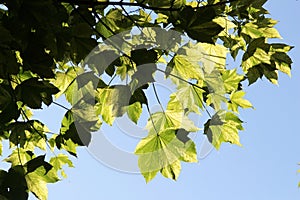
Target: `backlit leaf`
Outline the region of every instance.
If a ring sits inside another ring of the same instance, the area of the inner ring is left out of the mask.
[[[243,91],[239,91],[235,92],[232,92],[230,96],[230,102],[228,106],[229,109],[233,111],[238,113],[238,107],[245,108],[251,108],[253,107],[251,103],[247,100],[242,97],[244,97],[246,93]]]
[[[185,144],[177,139],[175,135],[175,131],[168,129],[160,132],[158,135],[154,134],[150,134],[145,138],[140,141],[136,148],[135,152],[139,157],[138,164],[142,174],[145,178],[146,182],[148,182],[153,179],[156,175],[159,170],[163,175],[168,178],[176,180],[179,175],[181,167],[180,160],[191,162],[197,162],[195,149],[190,147],[194,143],[190,142]]]
[[[220,149],[221,143],[226,142],[227,142],[241,146],[239,139],[239,135],[238,134],[239,130],[243,130],[242,123],[242,122],[237,116],[230,112],[226,112],[225,110],[220,110],[209,120],[205,123],[204,135],[205,134],[206,134],[209,140],[213,145],[216,149]]]

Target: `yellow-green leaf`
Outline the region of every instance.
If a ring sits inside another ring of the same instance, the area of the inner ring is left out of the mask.
[[[196,150],[193,142],[191,141],[184,143],[177,139],[176,135],[174,130],[170,129],[162,130],[159,134],[150,134],[145,138],[140,141],[136,148],[135,152],[139,157],[138,164],[141,172],[145,178],[146,182],[148,182],[153,179],[156,175],[159,170],[165,177],[170,178],[176,180],[179,175],[181,167],[180,161],[193,162],[197,162],[196,154]]]
[[[206,134],[209,140],[217,150],[221,148],[220,147],[223,142],[227,142],[241,146],[239,139],[239,135],[238,134],[239,130],[243,130],[242,123],[242,122],[237,116],[230,112],[226,112],[225,110],[221,110],[216,113],[216,114],[212,116],[212,118],[205,123],[204,135],[205,134]]]
[[[244,97],[246,93],[243,91],[239,91],[235,92],[232,92],[230,96],[230,103],[228,103],[228,109],[229,109],[235,112],[238,112],[238,107],[245,108],[253,108],[252,104],[247,100],[242,97]]]

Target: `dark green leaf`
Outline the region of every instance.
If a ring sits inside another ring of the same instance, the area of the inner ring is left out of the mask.
[[[42,166],[43,166],[46,171],[45,175],[46,173],[47,175],[47,173],[50,169],[51,171],[52,165],[45,161],[45,155],[41,156],[39,156],[31,160],[26,163],[27,169],[27,173],[30,173],[34,171],[38,168]]]
[[[212,8],[193,8],[189,6],[185,6],[183,10],[179,13],[181,22],[180,27],[182,27],[187,33],[191,38],[196,40],[199,42],[212,43],[213,45],[214,41],[213,37],[214,37],[220,33],[223,29],[220,25],[212,21],[217,15],[214,9]]]
[[[16,88],[17,98],[31,108],[36,109],[42,108],[41,107],[43,102],[47,105],[49,106],[52,102],[52,95],[53,95],[59,92],[59,89],[57,88],[48,81],[39,80],[38,78],[31,78],[29,79],[24,81],[19,85]],[[32,95],[27,95],[30,94]]]

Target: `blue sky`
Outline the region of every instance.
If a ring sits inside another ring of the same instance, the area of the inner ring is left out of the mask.
[[[297,164],[300,160],[300,137],[299,130],[300,120],[299,116],[300,110],[300,70],[298,66],[300,62],[299,36],[298,27],[300,16],[300,2],[295,0],[280,1],[276,0],[269,0],[265,7],[270,11],[272,18],[279,20],[277,27],[284,38],[283,42],[295,46],[290,55],[294,61],[292,74],[292,78],[280,73],[279,86],[272,85],[266,80],[259,81],[247,89],[247,98],[251,101],[255,108],[241,112],[241,117],[245,122],[245,130],[240,134],[243,147],[234,146],[227,144],[223,145],[220,151],[213,151],[204,159],[195,164],[183,164],[181,174],[177,182],[163,178],[159,175],[147,185],[142,176],[115,171],[98,162],[83,147],[79,151],[78,159],[74,160],[75,168],[67,169],[68,178],[56,184],[49,184],[49,200],[72,199],[78,200],[85,199],[109,199],[114,200],[123,199],[137,200],[170,199],[177,200],[182,199],[241,200],[265,199],[280,200],[287,199],[292,200],[300,198],[300,190],[297,186],[300,178],[296,171],[300,168]],[[41,116],[42,120],[53,130],[57,130],[65,110],[55,107],[49,107],[49,114]],[[201,144],[202,135],[194,139]]]

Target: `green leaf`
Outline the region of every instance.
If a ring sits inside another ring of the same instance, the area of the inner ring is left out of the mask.
[[[7,89],[9,89],[6,87],[8,86],[0,85],[0,110],[4,110],[11,102],[12,101],[12,97],[10,93]]]
[[[197,156],[196,145],[192,140],[190,140],[184,143],[185,149],[184,153],[182,154],[181,155],[180,160],[186,162],[190,162],[190,163],[194,162],[198,162]],[[176,137],[178,134],[177,132],[177,134]]]
[[[255,66],[249,69],[247,74],[246,75],[247,78],[249,82],[249,86],[250,85],[256,82],[258,78],[262,78],[263,74],[262,70],[259,66],[258,64],[257,66]]]
[[[66,178],[66,174],[64,172],[63,167],[64,165],[68,165],[68,167],[74,167],[73,163],[72,162],[68,157],[67,155],[61,154],[56,155],[58,156],[52,157],[50,160],[50,164],[54,167],[52,168],[53,174],[54,172],[56,176],[59,170],[61,174],[64,178]]]
[[[202,78],[201,74],[202,75],[200,67],[198,66],[193,65],[190,61],[189,63],[189,57],[184,55],[180,55],[178,54],[173,57],[173,58],[168,64],[166,71],[166,76],[171,78],[172,81],[178,85],[183,81],[179,79],[182,79],[188,81],[188,80],[193,79],[201,80]]]
[[[11,132],[9,137],[10,143],[11,141],[10,146],[14,146],[19,145],[23,148],[27,150],[33,151],[37,147],[41,149],[41,150],[45,150],[46,148],[46,137],[45,133],[49,132],[49,130],[45,125],[38,121],[34,120],[29,120],[31,121],[23,122],[17,122],[9,124],[8,129],[12,131]]]
[[[242,62],[242,67],[244,71],[245,72],[246,72],[252,67],[263,63],[264,64],[271,64],[271,60],[270,62],[271,56],[263,50],[259,48],[257,48],[253,55],[254,56],[251,56],[247,59]]]
[[[38,174],[34,173],[30,173],[25,176],[25,177],[27,184],[28,188],[38,199],[43,200],[47,200],[48,194],[48,190],[46,184],[46,183]]]
[[[74,37],[71,41],[71,56],[72,60],[76,63],[80,63],[97,45],[97,43],[95,39],[91,38],[85,38]]]
[[[45,168],[42,166],[41,166],[37,168],[32,172],[29,173],[31,174],[35,174],[35,176],[39,176],[40,179],[46,183],[55,183],[59,181],[60,180],[54,168],[53,167],[47,172]]]
[[[253,108],[252,104],[247,100],[242,98],[244,97],[246,93],[243,91],[235,91],[237,92],[232,92],[230,96],[230,103],[228,103],[228,109],[232,110],[233,112],[237,112],[238,114],[238,107],[245,108]]]
[[[156,72],[157,68],[156,64],[152,63],[149,64],[145,64],[137,66],[137,70],[136,71],[132,76],[132,80],[130,83],[131,90],[133,90],[133,91],[147,84],[155,82],[153,75]]]
[[[130,90],[128,86],[118,85],[107,88],[103,88],[96,90],[98,91],[96,95],[97,101],[100,103],[97,103],[97,114],[101,114],[103,121],[104,121],[110,125],[112,125],[116,117],[119,117],[123,115],[126,111],[126,106],[128,106],[130,101],[131,94]]]
[[[205,123],[204,135],[205,134],[216,149],[220,149],[221,143],[226,142],[227,142],[241,146],[239,139],[239,135],[238,134],[239,130],[243,130],[242,123],[242,122],[237,116],[230,112],[226,112],[225,110],[220,110],[210,119]]]
[[[239,86],[241,81],[244,79],[244,76],[237,74],[237,70],[235,69],[231,69],[233,70],[226,70],[222,72],[222,78],[224,82],[224,86],[227,93],[229,93],[238,89]]]
[[[195,144],[191,141],[185,144],[177,139],[176,135],[174,130],[169,129],[165,129],[158,134],[150,134],[145,138],[140,141],[136,148],[135,152],[139,157],[138,165],[147,183],[154,178],[159,170],[165,177],[177,180],[180,172],[181,167],[180,160],[191,162],[197,162],[195,148],[190,146]]]
[[[11,141],[11,146],[13,146],[12,144],[14,144],[16,146],[20,144],[21,147],[24,147],[25,143],[26,143],[27,139],[25,131],[31,130],[30,123],[22,122],[14,122],[16,123],[11,123],[9,126],[10,131],[11,129],[11,133],[9,137],[10,143]]]
[[[271,83],[276,84],[278,84],[278,70],[274,67],[270,65],[266,64],[261,64],[256,66],[255,66],[250,69],[249,70],[247,74],[248,79],[249,81],[249,85],[255,82],[258,78],[262,78],[264,75]]]
[[[114,66],[124,65],[129,66],[131,65],[130,60],[126,57],[122,56],[120,57],[118,53],[113,47],[103,45],[99,46],[99,51],[92,51],[88,56],[86,59],[85,63],[89,65],[87,66],[98,74],[100,75],[104,73],[104,72],[108,73],[111,77],[114,71]],[[112,72],[111,74],[109,74],[109,70]]]
[[[262,66],[263,71],[263,75],[272,83],[277,85],[278,83],[278,69],[277,71],[275,67],[275,70],[274,67],[270,65],[260,65],[261,68]]]
[[[286,44],[278,43],[272,43],[274,44],[270,44],[271,48],[270,51],[285,53],[287,53],[295,47],[287,45]]]
[[[73,62],[77,64],[81,62],[97,45],[98,44],[96,40],[93,36],[93,30],[90,24],[94,24],[95,20],[90,11],[88,11],[86,7],[81,7],[81,6],[77,9],[79,9],[78,14],[77,12],[73,12],[76,16],[73,17],[73,22],[71,26],[70,27],[70,43],[69,41],[70,49],[70,56]],[[84,18],[85,20],[82,19]],[[86,22],[89,21],[88,23]]]
[[[150,116],[146,127],[150,133],[137,145],[136,152],[139,158],[138,164],[147,183],[159,172],[167,178],[178,179],[181,168],[181,161],[190,162],[197,162],[196,147],[188,134],[199,130],[189,117],[204,112],[215,113],[205,125],[204,133],[218,150],[223,142],[239,144],[239,131],[243,129],[242,122],[237,115],[238,109],[252,107],[251,103],[244,99],[243,81],[248,79],[249,85],[264,77],[277,85],[279,71],[291,75],[292,61],[288,54],[292,47],[284,44],[270,43],[269,38],[281,38],[275,27],[277,21],[268,18],[269,14],[262,6],[268,0],[216,0],[198,1],[174,0],[128,0],[136,5],[137,9],[128,7],[101,5],[95,5],[104,2],[111,4],[109,0],[82,1],[83,5],[71,5],[50,0],[26,0],[0,2],[0,154],[2,145],[9,142],[8,157],[3,159],[12,167],[7,171],[0,170],[0,199],[27,200],[29,192],[33,192],[39,199],[47,199],[46,183],[55,183],[65,176],[64,167],[74,167],[66,152],[76,157],[76,147],[84,145],[88,145],[91,139],[91,133],[99,130],[103,121],[111,125],[117,117],[121,117],[126,113],[133,122],[137,124],[142,112],[143,104],[150,108],[153,99],[147,99],[146,90],[155,80],[157,71],[163,72],[176,86],[166,107],[157,112],[149,110]],[[67,105],[60,105],[68,110],[64,117],[58,134],[54,134],[38,120],[32,120],[31,111],[52,104],[54,94],[56,98],[62,95],[67,99]],[[229,66],[226,60],[228,52],[240,62]],[[56,153],[48,162],[48,155],[39,152],[46,151],[48,141],[50,149]],[[123,85],[112,85],[121,80]],[[46,138],[51,134],[51,139]]]
[[[56,155],[58,156],[52,157],[50,160],[50,164],[54,167],[52,168],[59,169],[63,169],[61,168],[65,165],[68,165],[70,167],[74,167],[73,163],[72,162],[68,157],[67,155],[61,154]]]
[[[181,164],[179,160],[176,161],[166,166],[161,169],[161,174],[165,177],[170,179],[177,180],[181,170]]]
[[[258,29],[258,26],[252,23],[246,23],[248,24],[244,24],[246,25],[242,27],[242,33],[246,34],[253,38],[259,38],[263,36],[263,35],[262,31]]]
[[[148,121],[147,126],[146,124],[146,129],[149,130],[149,134],[156,134],[167,129],[172,129],[174,130],[179,129],[183,129],[189,132],[195,132],[199,130],[199,128],[194,125],[193,121],[192,121],[185,115],[183,110],[179,110],[175,109],[177,110],[167,110],[163,112],[157,112],[151,115],[151,117]]]
[[[213,93],[209,93],[207,96],[206,104],[210,106],[216,110],[217,111],[219,111],[220,110],[222,106],[222,102],[227,102],[226,96],[225,98],[223,95],[224,94]]]
[[[138,65],[141,65],[151,63],[156,63],[158,56],[156,51],[152,49],[150,50],[145,49],[147,48],[141,48],[143,49],[132,50],[131,53],[131,57],[134,62]]]
[[[76,148],[78,147],[78,144],[72,141],[72,139],[68,139],[62,144],[62,148],[66,150],[67,152],[76,157],[77,156],[77,152]]]
[[[9,75],[13,75],[18,74],[20,68],[19,67],[18,61],[17,59],[14,51],[12,51],[6,47],[7,45],[8,44],[3,44],[1,41],[0,44],[2,47],[0,50],[0,62],[1,66],[0,73],[0,77],[5,79]],[[1,34],[3,30],[3,28],[1,31],[1,26],[0,28]],[[5,36],[3,38],[5,41]],[[4,45],[4,49],[3,47]]]
[[[56,94],[55,95],[56,99],[57,98],[66,92],[67,88],[73,83],[78,75],[78,74],[82,74],[83,72],[82,68],[76,67],[68,67],[67,71],[65,72],[57,72],[54,80],[53,83],[60,91]]]
[[[152,21],[151,15],[143,10],[139,10],[139,13],[134,15],[130,15],[130,18],[135,21],[135,25],[140,25],[138,26],[145,27],[150,26],[152,25],[151,21]]]
[[[46,172],[45,173],[46,175],[48,171],[51,170],[52,166],[52,165],[47,162],[45,162],[45,155],[41,155],[43,156],[39,156],[27,162],[25,165],[27,168],[27,173],[30,173],[34,171],[38,168],[42,166],[43,166]]]
[[[226,60],[227,52],[228,52],[227,48],[222,45],[217,44],[199,43],[198,43],[202,49],[203,52],[202,52],[205,56],[203,60],[204,64],[209,63],[209,65],[212,65],[216,67],[223,68],[224,68],[226,64]]]
[[[35,148],[36,147],[40,148],[42,150],[46,150],[46,136],[45,134],[50,132],[50,130],[42,123],[36,120],[29,121],[30,125],[31,123],[31,128],[30,133],[25,131],[27,136],[27,141],[25,144],[26,149],[33,151]]]
[[[184,109],[188,109],[188,112],[192,112],[199,113],[199,109],[203,109],[203,94],[205,91],[193,85],[187,84],[183,84],[178,87],[178,90],[170,95],[170,101],[168,104],[168,110]],[[174,104],[174,102],[178,102],[180,104]]]
[[[221,39],[223,40],[223,44],[225,47],[230,49],[230,52],[233,59],[236,59],[239,52],[241,50],[245,51],[246,49],[246,45],[247,45],[245,41],[242,37],[234,35],[227,35],[227,34],[224,36],[220,36],[220,40]]]
[[[144,91],[143,90],[143,89],[147,89],[145,88],[149,86],[147,85],[145,85],[135,90],[133,94],[130,98],[129,103],[130,105],[135,103],[138,102],[142,105],[143,104],[148,105],[148,100]]]
[[[8,30],[4,27],[1,25],[0,26],[0,37],[2,38],[1,43],[5,43],[10,42],[13,40],[13,37],[9,31],[10,30]]]
[[[127,112],[128,116],[133,122],[137,124],[138,120],[140,117],[142,113],[142,106],[140,102],[136,102],[134,103],[129,106],[128,105]]]
[[[122,10],[113,8],[114,9],[110,9],[106,16],[101,18],[101,21],[98,22],[96,27],[97,29],[105,38],[102,39],[104,39],[109,37],[115,34],[128,30],[133,26],[133,22],[126,16],[122,14]]]
[[[131,76],[134,72],[136,66],[135,66],[133,62],[131,62],[131,60],[127,57],[121,56],[123,57],[119,57],[119,64],[116,64],[117,68],[116,70],[116,74],[120,76],[121,80],[125,80],[127,78],[125,77]]]
[[[272,54],[271,59],[272,62],[275,62],[276,69],[280,70],[282,72],[287,74],[287,75],[291,76],[291,64],[293,63],[291,59],[286,53],[282,52],[279,51],[281,51],[280,49],[276,49],[274,54]]]
[[[29,107],[34,109],[38,109],[42,107],[42,102],[49,106],[52,102],[52,95],[53,95],[59,92],[59,89],[57,88],[48,81],[40,80],[37,78],[31,78],[29,79],[24,81],[19,85],[16,87],[17,99],[23,102]],[[32,95],[27,95],[30,94]]]
[[[67,89],[66,88],[65,95],[67,100],[71,105],[75,105],[79,102],[83,100],[84,101],[90,101],[95,98],[95,91],[97,87],[99,82],[99,78],[92,72],[87,72],[85,73],[79,74],[77,75],[75,80],[71,83]]]
[[[12,167],[7,171],[9,172],[1,175],[5,175],[4,176],[2,180],[4,183],[4,188],[0,188],[2,189],[1,194],[5,195],[7,198],[8,199],[28,200],[28,195],[27,184],[25,178],[24,179],[25,173],[23,167],[20,165]]]
[[[13,97],[14,92],[13,91],[11,87],[3,83],[0,83],[0,112],[0,123],[5,124],[9,122],[14,119],[16,120],[18,119],[20,115],[20,111]]]
[[[155,21],[157,22],[155,23],[159,23],[157,24],[162,23],[168,24],[166,23],[168,23],[168,19],[169,17],[168,16],[161,13],[158,13],[158,16]]]
[[[213,107],[216,111],[220,110],[221,108],[222,102],[227,102],[227,100],[225,96],[226,91],[225,90],[225,86],[223,81],[222,76],[219,70],[215,69],[214,69],[211,71],[205,72],[205,76],[204,81],[207,87],[207,97],[206,104]]]
[[[25,149],[20,148],[18,149],[13,150],[12,154],[9,155],[9,157],[5,158],[4,161],[11,163],[12,167],[19,165],[22,165],[26,163],[32,159],[32,152],[28,151],[23,150]]]
[[[41,77],[46,78],[53,78],[54,76],[53,70],[55,67],[53,57],[45,52],[43,45],[39,44],[37,40],[31,40],[31,41],[25,50],[21,55],[21,56],[23,60],[23,66],[24,70],[29,70],[37,74]]]
[[[267,26],[270,26],[266,24],[265,26],[261,27],[258,26],[258,25],[251,23],[247,23],[242,27],[242,31],[241,32],[245,34],[250,36],[252,38],[258,38],[262,37],[269,38],[281,38],[280,34],[279,33],[275,28],[269,27]]]
[[[189,134],[189,132],[183,129],[178,129],[175,134],[176,134],[177,139],[184,143],[185,144],[191,140],[188,136]]]
[[[101,125],[101,121],[100,120],[97,116],[95,112],[96,112],[94,106],[87,103],[83,103],[83,104],[76,107],[74,106],[72,110],[67,111],[62,121],[60,132],[60,134],[66,142],[70,139],[73,142],[78,145],[88,145],[91,139],[91,132],[99,129]],[[59,138],[56,140],[59,142]]]
[[[237,27],[235,23],[234,25],[234,22],[232,22],[226,17],[218,17],[212,20],[214,21],[214,22],[218,24],[225,29],[224,30],[224,31],[219,34],[223,36],[227,35],[229,30]]]
[[[213,44],[215,42],[214,41],[213,37],[219,34],[223,29],[224,28],[219,25],[212,20],[217,17],[217,15],[214,9],[210,7],[205,8],[199,7],[201,8],[193,8],[189,6],[185,6],[180,12],[179,14],[180,18],[180,27],[184,29],[187,33],[189,37],[198,41],[199,42],[209,43]]]
[[[277,54],[276,60],[275,62],[276,68],[282,72],[287,74],[287,75],[291,76],[291,66],[292,62],[290,58],[285,54],[281,53],[283,54],[279,55]],[[272,59],[274,59],[275,55],[276,54],[273,54]]]

